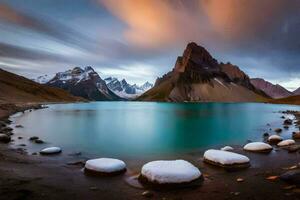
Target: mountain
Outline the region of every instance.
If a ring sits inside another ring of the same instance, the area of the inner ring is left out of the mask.
[[[97,72],[95,72],[93,68],[89,66],[84,68],[76,67],[70,70],[64,72],[60,72],[55,75],[52,79],[45,83],[46,85],[63,89],[76,96],[80,96],[89,100],[97,101],[112,100],[123,100],[110,90],[107,86],[104,80],[101,79]]]
[[[8,72],[4,70],[0,69],[0,102],[20,103],[23,102],[62,102],[83,101],[84,99],[73,96],[67,92],[61,89],[49,87],[49,86],[39,84],[33,81],[21,76]]]
[[[265,101],[268,97],[265,93],[255,88],[251,83],[248,76],[236,66],[229,64],[219,64],[204,47],[199,46],[195,43],[189,43],[184,51],[183,55],[178,57],[173,70],[166,74],[162,77],[157,79],[154,87],[139,97],[137,100],[144,101],[160,101],[183,102],[188,101],[195,102],[246,102]]]
[[[123,98],[129,99],[133,99],[139,96],[143,93],[150,89],[154,85],[148,82],[147,82],[140,86],[139,86],[135,84],[131,85],[124,79],[123,78],[120,82],[117,78],[109,77],[105,79],[104,79],[109,89],[115,93],[117,95]]]
[[[293,95],[300,95],[300,87],[298,88],[294,91],[293,90]]]
[[[257,88],[265,92],[266,94],[275,99],[287,97],[293,95],[293,93],[289,91],[280,85],[278,84],[275,85],[269,82],[264,80],[265,79],[257,78],[253,78],[252,80],[251,78],[251,83]]]
[[[41,84],[45,84],[51,80],[54,76],[48,75],[47,74],[45,75],[40,76],[35,79],[31,79],[34,81]]]

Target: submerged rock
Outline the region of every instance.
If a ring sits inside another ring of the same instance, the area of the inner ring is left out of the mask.
[[[147,163],[142,167],[141,174],[139,177],[139,180],[141,183],[155,186],[175,186],[188,184],[200,179],[202,175],[199,169],[190,163],[184,160],[161,160],[157,161],[154,161]]]
[[[245,168],[250,166],[250,159],[247,157],[243,155],[231,152],[224,151],[211,149],[212,150],[207,150],[204,154],[204,162],[218,166],[231,169],[232,168]]]
[[[19,128],[25,128],[21,125],[17,125],[14,127]]]
[[[0,142],[5,143],[9,143],[11,141],[11,137],[5,134],[0,134]]]
[[[283,138],[281,136],[277,135],[272,135],[268,138],[268,142],[271,144],[276,144],[283,140]]]
[[[286,125],[292,125],[293,121],[294,120],[289,119],[285,119],[287,120],[284,120],[283,124]]]
[[[40,139],[37,139],[33,141],[37,144],[43,144],[44,142],[44,141]]]
[[[62,152],[62,149],[59,147],[50,147],[46,148],[40,151],[40,154],[45,155],[47,155],[58,154]]]
[[[263,142],[251,142],[253,143],[249,143],[244,146],[243,149],[247,151],[255,152],[264,153],[268,153],[272,151],[273,147],[270,145]]]
[[[295,141],[291,139],[286,139],[288,140],[284,140],[278,143],[277,145],[281,147],[285,146],[294,145],[295,143]]]
[[[85,166],[85,172],[89,174],[104,175],[116,175],[122,173],[126,171],[126,164],[122,161],[117,159],[109,158],[100,158],[96,159],[93,159],[86,161]]]
[[[292,170],[294,171],[289,171],[285,173],[280,176],[280,179],[287,182],[291,184],[294,184],[299,186],[300,184],[300,170]]]
[[[269,137],[269,132],[268,134],[267,132],[263,134],[263,137]]]

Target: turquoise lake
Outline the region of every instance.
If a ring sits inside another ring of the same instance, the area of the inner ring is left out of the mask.
[[[38,151],[41,147],[52,146],[61,146],[65,152],[77,152],[77,151],[105,156],[132,157],[136,158],[147,155],[153,156],[157,155],[190,152],[200,149],[209,148],[218,148],[225,145],[244,145],[247,140],[262,141],[264,132],[275,133],[269,128],[282,128],[281,112],[288,109],[299,110],[298,106],[249,103],[164,103],[140,102],[94,102],[90,103],[48,105],[49,108],[12,116],[15,125],[20,123],[24,128],[15,129],[15,135],[24,137],[23,141],[15,140],[16,144],[27,142],[27,147],[33,151]],[[38,136],[48,143],[42,145],[32,144],[26,139],[31,136]],[[289,137],[294,128],[282,132],[282,137]]]

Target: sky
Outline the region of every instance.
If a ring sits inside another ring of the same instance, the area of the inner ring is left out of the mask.
[[[183,0],[0,0],[0,68],[32,78],[45,74],[53,74],[78,66],[91,66],[104,78],[110,76],[124,78],[130,83],[141,84],[146,81],[155,82],[156,78],[171,70],[175,63],[177,56],[181,55],[187,44],[192,41],[204,46],[219,62],[230,62],[237,65],[251,77],[261,77],[275,84],[280,84],[290,90],[300,87],[300,0]]]

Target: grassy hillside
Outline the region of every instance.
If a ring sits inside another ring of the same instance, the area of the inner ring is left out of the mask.
[[[269,101],[269,103],[280,104],[289,104],[300,105],[300,95],[296,95],[298,96],[292,96],[284,98],[278,99],[273,99]]]
[[[0,103],[6,103],[4,102],[15,103],[41,102],[69,102],[80,101],[85,100],[81,98],[73,96],[67,92],[61,89],[54,88],[36,83],[26,78],[0,69]]]

